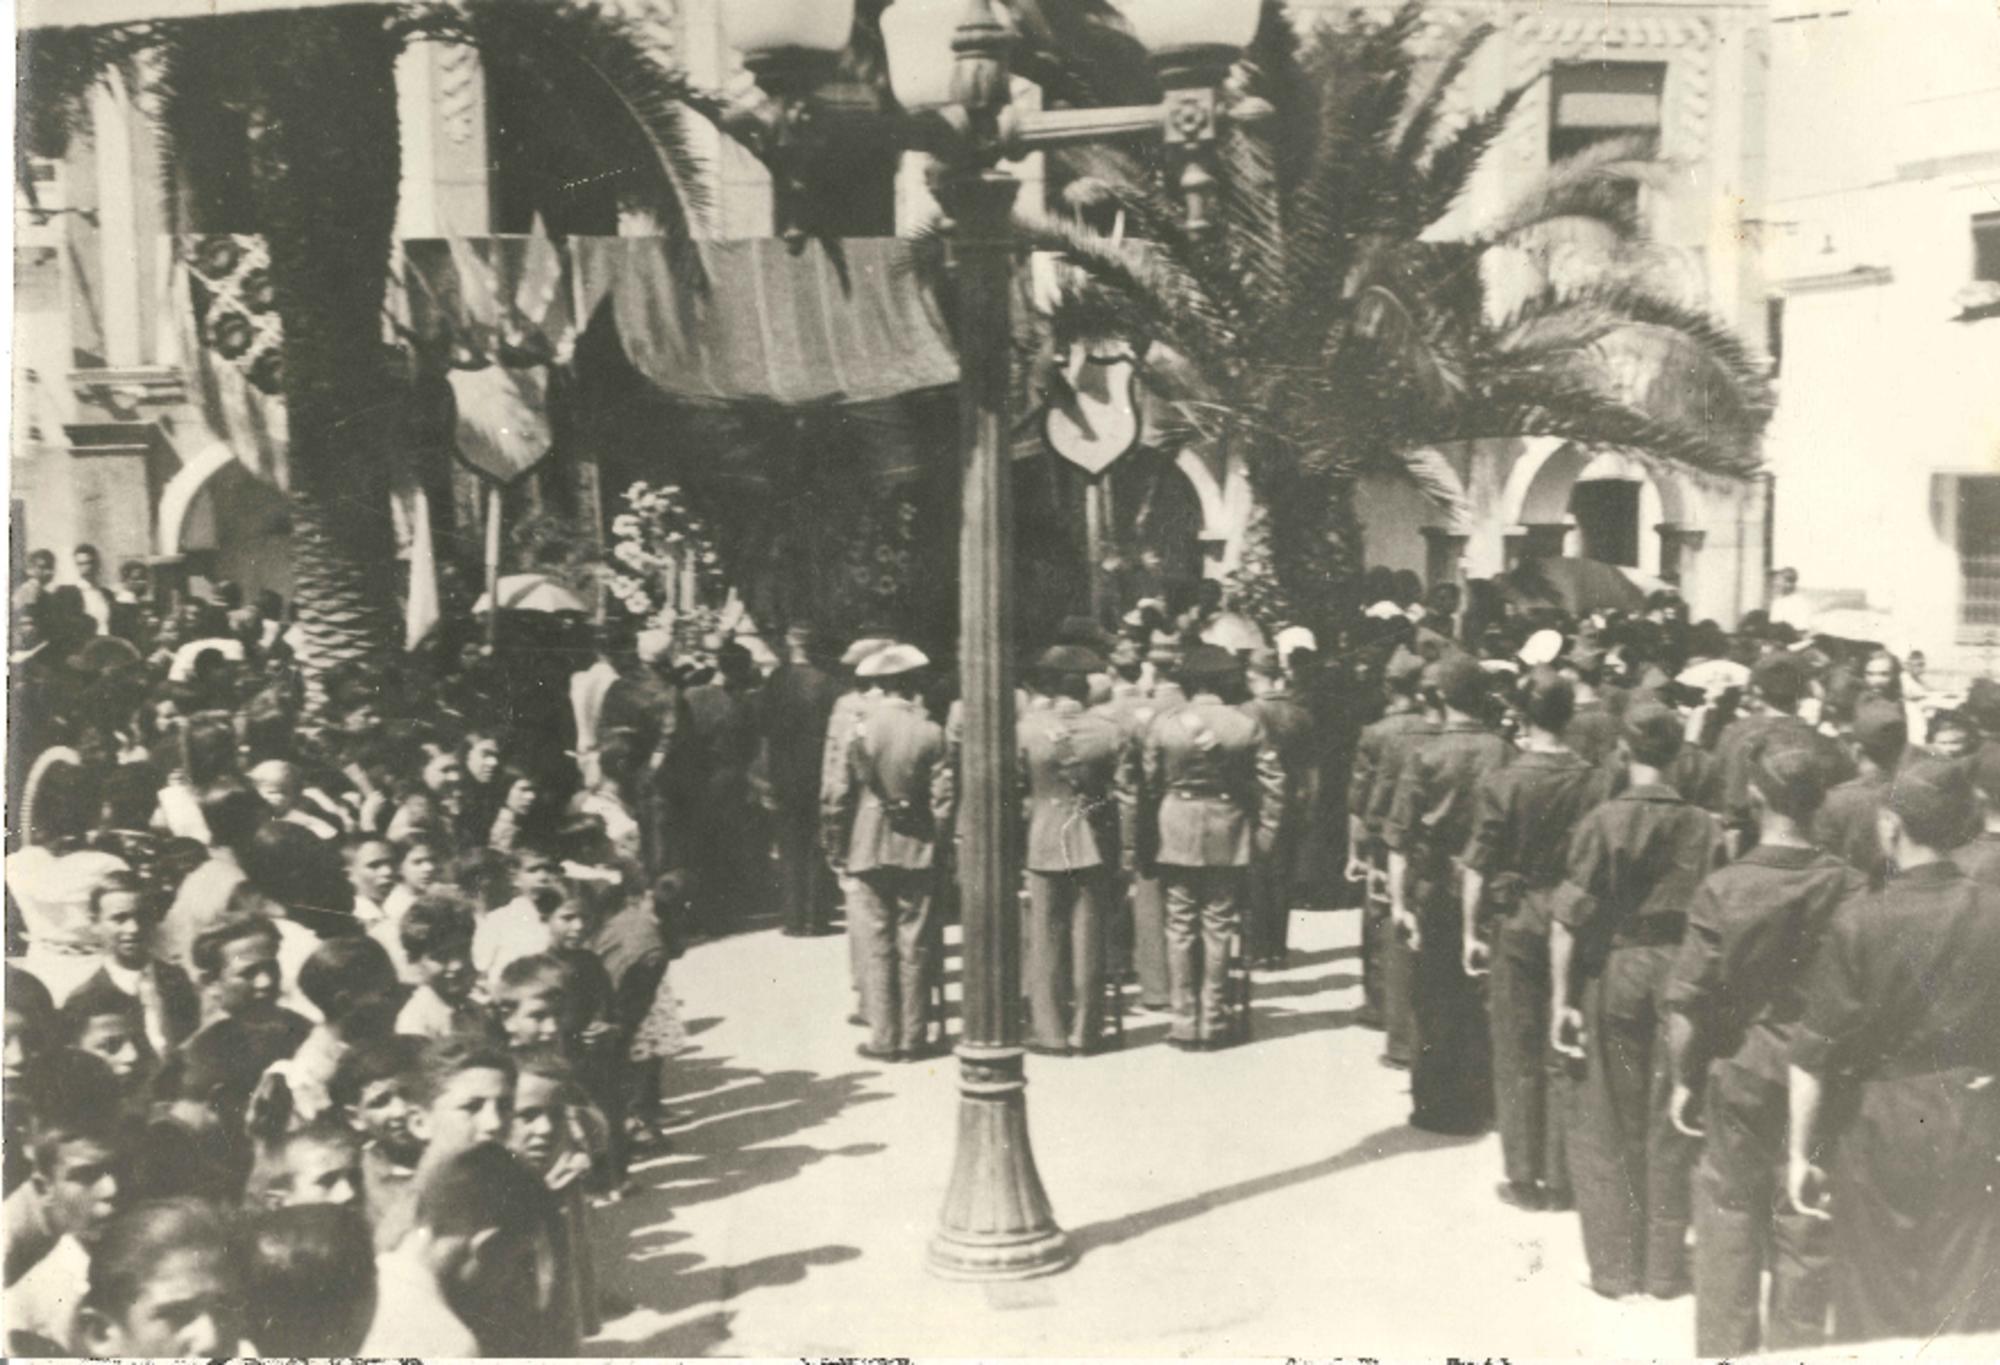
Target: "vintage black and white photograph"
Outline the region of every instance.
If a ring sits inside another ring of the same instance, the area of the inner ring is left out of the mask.
[[[2000,1358],[2000,16],[1995,0],[15,0],[0,1342],[29,1358]]]

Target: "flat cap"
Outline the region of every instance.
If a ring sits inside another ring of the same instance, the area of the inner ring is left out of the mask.
[[[1299,651],[1318,651],[1317,639],[1311,630],[1303,626],[1287,626],[1278,632],[1274,642],[1278,655],[1282,658]]]
[[[1768,703],[1781,709],[1789,709],[1803,699],[1809,688],[1809,676],[1805,664],[1794,655],[1783,652],[1769,652],[1759,659],[1752,672],[1752,683]]]
[[[1094,651],[1074,644],[1063,644],[1046,649],[1036,658],[1035,668],[1043,673],[1071,675],[1086,675],[1104,672],[1108,667],[1106,661]]]
[[[1482,704],[1488,695],[1486,674],[1476,661],[1466,654],[1453,654],[1437,664],[1436,688],[1442,701],[1453,709],[1463,712],[1472,712]]]
[[[1969,764],[1961,761],[1927,757],[1906,766],[1890,783],[1886,805],[1902,821],[1909,836],[1917,842],[1934,848],[1953,847],[1970,828],[1973,809],[1973,783]]]
[[[883,637],[863,637],[852,642],[842,654],[839,664],[844,668],[855,669],[871,656],[894,644],[893,640]]]
[[[882,678],[902,675],[927,667],[930,661],[924,653],[913,645],[891,644],[867,657],[856,668],[857,677]]]
[[[656,628],[640,631],[635,640],[636,653],[641,662],[649,665],[663,662],[670,656],[673,644],[672,632]]]
[[[1638,701],[1628,707],[1623,722],[1624,737],[1633,754],[1640,762],[1657,767],[1672,761],[1677,756],[1683,740],[1684,722],[1677,711],[1657,701]]]
[[[1412,691],[1429,680],[1425,677],[1427,670],[1424,659],[1414,652],[1399,646],[1397,650],[1388,660],[1385,670],[1386,681],[1398,691]]]
[[[1190,682],[1220,683],[1242,678],[1244,665],[1237,657],[1221,647],[1207,644],[1197,644],[1187,650],[1179,666],[1180,676]]]
[[[1787,814],[1815,811],[1822,803],[1834,776],[1826,748],[1801,735],[1781,733],[1758,747],[1751,757],[1748,779],[1776,809]]]
[[[1564,641],[1561,632],[1553,629],[1543,629],[1532,634],[1521,646],[1517,656],[1524,665],[1534,667],[1551,663],[1561,654]]]

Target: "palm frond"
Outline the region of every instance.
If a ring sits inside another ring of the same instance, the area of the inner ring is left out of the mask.
[[[16,147],[17,185],[31,203],[37,202],[29,158],[59,158],[66,154],[71,139],[89,129],[88,99],[93,88],[141,52],[158,44],[158,30],[148,23],[106,26],[25,28],[17,34]]]
[[[1491,23],[1478,22],[1457,40],[1436,71],[1424,91],[1405,115],[1394,159],[1399,166],[1415,170],[1425,159],[1451,94],[1475,57],[1497,31]]]
[[[1476,439],[1528,435],[1562,437],[1590,446],[1640,451],[1700,473],[1738,479],[1753,476],[1760,467],[1753,450],[1739,441],[1719,439],[1714,428],[1653,415],[1577,375],[1537,368],[1496,370],[1482,377],[1480,401],[1461,410],[1458,421],[1442,434],[1444,439]]]
[[[1643,223],[1639,215],[1638,189],[1658,181],[1665,171],[1660,163],[1643,159],[1644,146],[1638,139],[1617,139],[1600,143],[1553,164],[1543,176],[1519,193],[1497,217],[1483,226],[1473,239],[1485,246],[1509,241],[1537,225],[1563,218],[1588,218],[1609,226],[1620,240],[1639,240],[1643,235]]]
[[[1445,216],[1465,190],[1474,171],[1506,127],[1516,109],[1540,76],[1508,89],[1495,104],[1445,137],[1430,155],[1421,172],[1421,182],[1416,194],[1416,220],[1428,226]]]

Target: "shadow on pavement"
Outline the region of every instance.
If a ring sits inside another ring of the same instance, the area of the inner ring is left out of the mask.
[[[1253,1002],[1272,999],[1315,995],[1359,985],[1362,979],[1355,973],[1342,971],[1301,980],[1279,980],[1262,977],[1256,978],[1253,985]]]
[[[1382,1160],[1482,1140],[1478,1137],[1443,1136],[1399,1125],[1365,1137],[1342,1152],[1291,1169],[1269,1173],[1151,1208],[1069,1230],[1069,1242],[1079,1259],[1101,1249],[1117,1245],[1229,1205],[1315,1181]]]

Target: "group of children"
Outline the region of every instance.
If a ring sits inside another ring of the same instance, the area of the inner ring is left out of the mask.
[[[11,1352],[47,1355],[534,1355],[570,1353],[599,1323],[586,1227],[587,1209],[619,1198],[634,1143],[654,1143],[659,1063],[680,1038],[651,900],[616,869],[567,863],[549,843],[518,837],[508,852],[466,856],[421,826],[401,840],[364,832],[343,841],[355,910],[335,932],[316,919],[301,960],[286,948],[299,923],[281,904],[240,893],[199,924],[178,960],[160,947],[170,890],[127,870],[102,875],[87,897],[95,970],[69,969],[57,985],[10,963],[5,986],[6,1327]]]

